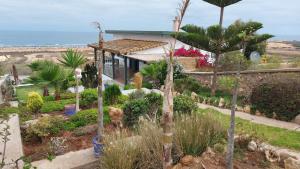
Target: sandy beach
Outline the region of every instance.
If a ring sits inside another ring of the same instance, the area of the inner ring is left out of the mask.
[[[25,75],[29,75],[31,72],[27,65],[34,61],[39,60],[51,60],[55,62],[57,62],[59,57],[60,57],[63,52],[67,51],[68,48],[64,47],[8,47],[6,48],[0,48],[0,66],[2,70],[2,72],[7,73],[11,71],[13,63],[14,64],[15,64],[19,73],[20,74]],[[71,48],[77,50],[83,53],[88,59],[93,57],[93,51],[91,48],[85,47],[78,47],[74,48]]]

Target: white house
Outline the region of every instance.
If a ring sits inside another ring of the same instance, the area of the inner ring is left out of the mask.
[[[94,48],[95,54],[95,60],[97,60],[97,51],[102,51],[104,66],[103,70],[104,74],[120,82],[127,84],[130,78],[137,72],[146,64],[151,62],[158,61],[164,59],[165,54],[165,50],[170,48],[171,44],[175,44],[175,50],[184,47],[187,49],[191,47],[190,46],[178,41],[175,42],[175,39],[171,37],[171,31],[143,31],[121,30],[107,30],[106,33],[108,34],[112,34],[113,38],[111,41],[104,42],[103,48],[99,48],[99,44],[90,44],[87,46]],[[178,21],[174,20],[173,30],[177,28]]]

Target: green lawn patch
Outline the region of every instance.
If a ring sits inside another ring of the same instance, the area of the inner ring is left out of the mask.
[[[37,85],[33,85],[31,86],[17,87],[16,89],[16,93],[18,100],[22,101],[26,101],[27,99],[28,93],[31,92],[35,92],[39,93],[42,97],[43,93],[43,87]],[[47,88],[49,89],[49,93],[50,93],[54,92],[54,88],[52,87]]]
[[[268,126],[265,125],[252,123],[246,120],[237,117],[236,120],[236,133],[244,134],[246,133],[254,136],[261,140],[266,142],[274,146],[282,147],[296,150],[300,151],[300,132],[274,127]],[[222,122],[228,129],[230,120],[230,116],[222,114],[219,112],[215,110],[211,109],[199,109],[200,113],[209,113],[211,114]]]

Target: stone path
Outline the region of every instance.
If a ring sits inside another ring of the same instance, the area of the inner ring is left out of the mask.
[[[70,152],[68,153],[57,157],[51,161],[47,160],[48,159],[32,162],[32,165],[38,169],[71,169],[76,168],[85,169],[86,167],[85,168],[86,164],[88,166],[92,165],[95,166],[90,168],[96,168],[98,159],[94,157],[93,150],[93,148],[88,148],[90,149],[86,149],[74,152]]]
[[[236,117],[238,117],[242,119],[250,121],[254,123],[261,124],[274,127],[282,128],[290,130],[299,131],[300,133],[300,125],[299,125],[295,123],[281,121],[273,119],[260,116],[257,116],[253,115],[243,112],[236,111]],[[208,108],[214,109],[222,113],[222,114],[229,115],[231,114],[231,110],[227,109],[223,109],[216,107],[204,104],[202,104],[198,103],[199,108],[205,109]]]
[[[6,145],[5,161],[7,165],[15,161],[21,157],[23,156],[23,150],[21,138],[21,134],[20,130],[19,119],[18,115],[12,115],[8,121],[4,123],[8,124],[9,128],[10,135],[8,136],[9,140]],[[12,164],[11,165],[5,166],[4,169],[11,169],[16,165]],[[2,132],[5,127],[6,129],[6,125],[2,124],[0,125],[0,129]],[[2,140],[1,139],[0,144],[1,149],[0,151],[2,152],[4,144]],[[23,164],[20,160],[19,162],[19,167],[22,168],[22,164]],[[2,158],[2,154],[0,154],[1,159]]]

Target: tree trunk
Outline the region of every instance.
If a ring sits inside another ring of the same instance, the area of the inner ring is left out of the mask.
[[[172,161],[171,149],[172,151],[173,133],[172,129],[173,127],[173,63],[172,56],[168,57],[170,58],[167,58],[168,69],[166,78],[165,83],[164,95],[163,102],[163,114],[162,118],[163,132],[163,168],[165,169],[169,169],[172,167],[173,159]]]
[[[223,21],[224,11],[224,7],[221,7],[220,15],[220,19],[219,24],[221,28],[223,25]]]
[[[60,100],[61,99],[60,95],[60,91],[58,86],[56,86],[55,89],[55,100]]]
[[[236,78],[236,82],[234,88],[233,96],[232,100],[231,115],[230,122],[230,126],[228,130],[228,143],[227,152],[226,161],[227,169],[233,169],[233,164],[234,146],[234,141],[235,123],[235,111],[237,100],[238,90],[239,86],[240,72],[240,62],[238,65],[238,72]]]
[[[98,60],[98,132],[97,130],[98,136],[98,143],[102,143],[103,139],[103,100],[102,83],[102,76],[103,58],[102,60],[103,54],[104,56],[104,51],[102,51],[102,56],[101,58],[101,54]]]
[[[49,86],[45,85],[43,90],[43,94],[44,98],[45,96],[49,96],[49,92],[48,87]]]
[[[215,62],[214,65],[213,76],[211,88],[211,96],[215,96],[217,84],[217,76],[218,68],[219,58],[220,54],[216,54]]]

